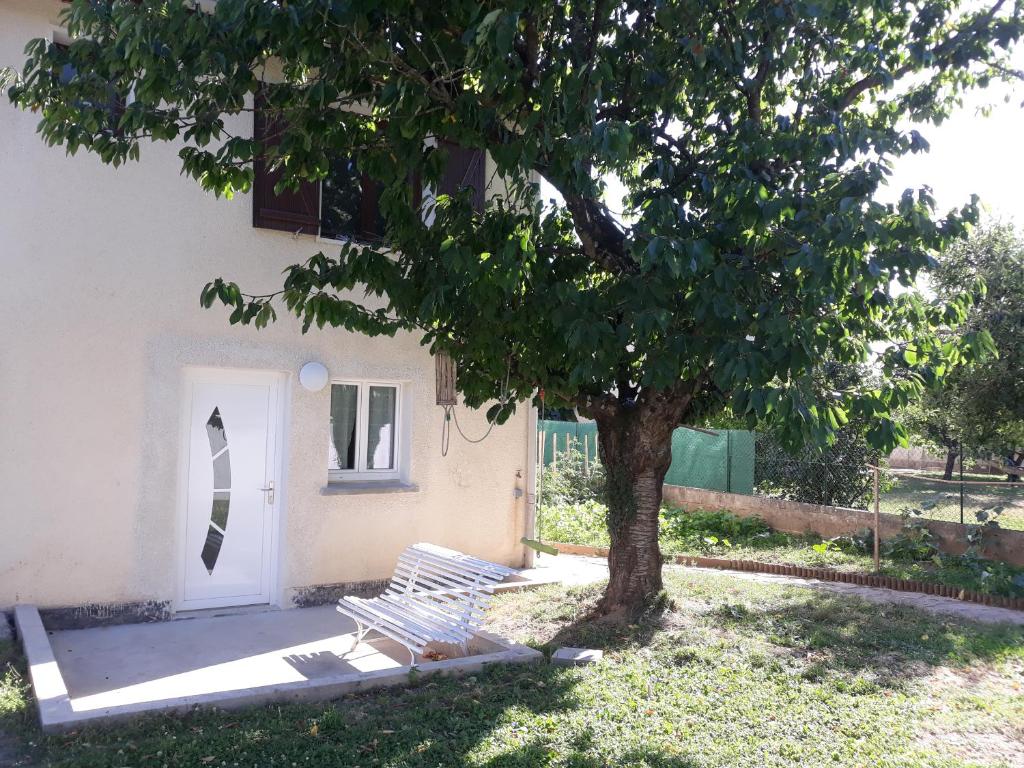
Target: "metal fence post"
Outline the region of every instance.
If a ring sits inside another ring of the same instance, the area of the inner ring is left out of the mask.
[[[731,442],[731,430],[726,430],[726,491],[732,493],[732,465]]]
[[[963,465],[963,448],[962,441],[959,445],[959,474],[960,484],[959,488],[960,514],[960,521],[961,525],[964,524],[964,488]]]
[[[880,520],[879,472],[878,466],[873,467],[874,511],[874,540],[873,544],[874,552],[874,563],[875,571],[879,573],[880,567],[880,534],[879,530]]]

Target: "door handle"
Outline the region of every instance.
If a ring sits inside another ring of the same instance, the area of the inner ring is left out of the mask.
[[[267,494],[266,499],[267,503],[272,505],[274,502],[274,484],[272,480],[268,482],[266,487],[259,488],[258,490]]]

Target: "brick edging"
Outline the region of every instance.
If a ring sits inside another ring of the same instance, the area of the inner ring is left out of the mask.
[[[680,565],[781,575],[909,592],[916,592],[986,605],[1024,611],[1024,599],[983,593],[935,583],[867,573],[835,571],[827,568],[809,567],[744,560],[725,559],[696,556],[675,555],[666,557],[670,561]],[[562,553],[603,557],[607,557],[608,549],[583,545],[548,542]]]

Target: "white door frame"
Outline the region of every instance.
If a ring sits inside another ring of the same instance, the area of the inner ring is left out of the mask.
[[[288,391],[288,374],[279,371],[250,369],[185,367],[182,374],[179,434],[179,473],[176,506],[175,586],[174,607],[176,611],[184,611],[240,605],[234,598],[216,598],[185,600],[185,565],[187,556],[186,533],[188,515],[191,426],[193,403],[193,388],[196,383],[222,383],[226,384],[251,383],[273,385],[274,401],[270,405],[269,426],[274,432],[272,460],[275,502],[272,506],[267,535],[269,546],[264,556],[268,582],[268,604],[275,605],[280,602],[280,559],[282,550],[283,524],[286,499],[284,477]]]

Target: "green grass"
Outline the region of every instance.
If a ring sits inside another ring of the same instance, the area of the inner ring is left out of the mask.
[[[758,518],[740,518],[723,511],[700,511],[691,513],[665,508],[662,512],[660,531],[660,546],[665,555],[705,556],[865,572],[874,570],[873,558],[869,552],[855,547],[852,541],[845,541],[841,547],[831,546],[821,552],[822,538],[814,534],[800,535],[774,531]],[[1024,596],[1024,588],[1014,586],[1008,581],[1023,570],[1000,565],[1000,578],[982,578],[978,572],[951,560],[938,564],[930,561],[912,562],[882,557],[881,572],[889,576],[946,584],[960,588],[1013,596]],[[542,540],[607,547],[609,543],[604,507],[595,501],[558,507],[547,506],[540,510],[539,524]]]
[[[23,676],[23,671],[19,664],[19,657],[15,645],[9,641],[0,641],[0,722],[21,716],[24,708],[24,698],[22,694],[25,686]],[[4,620],[0,615],[0,621]]]
[[[28,722],[29,714],[28,687],[25,681],[24,668],[15,645],[8,641],[0,641],[0,766],[19,766],[23,751],[16,734],[23,733]],[[0,622],[5,620],[0,613]]]
[[[666,570],[667,609],[652,612],[628,625],[590,622],[586,617],[601,587],[569,589],[558,587],[498,597],[490,615],[490,629],[547,650],[561,644],[605,649],[605,662],[589,668],[561,669],[546,665],[493,667],[469,679],[418,679],[408,688],[347,696],[331,704],[270,706],[238,712],[201,711],[185,717],[147,717],[134,722],[46,738],[20,720],[21,740],[33,764],[70,768],[121,766],[240,766],[417,767],[660,766],[664,768],[738,768],[894,766],[909,768],[1008,768],[1024,761],[1024,632],[1020,628],[975,625],[923,614],[905,607],[871,605],[806,589],[756,583],[723,575]]]

